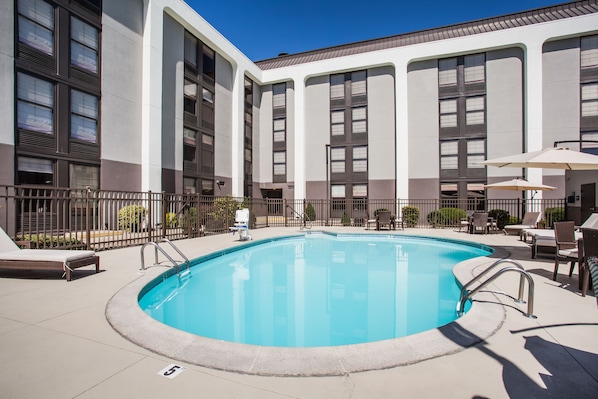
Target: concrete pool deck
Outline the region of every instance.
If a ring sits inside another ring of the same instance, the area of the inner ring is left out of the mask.
[[[124,287],[146,276],[138,273],[140,262],[140,247],[100,252],[102,273],[94,274],[91,268],[77,269],[68,283],[54,273],[0,271],[0,385],[2,398],[129,398],[196,397],[283,398],[385,398],[391,397],[446,398],[504,398],[555,397],[595,398],[598,391],[598,312],[592,290],[587,297],[581,297],[577,285],[577,269],[571,279],[565,274],[569,267],[561,267],[558,282],[550,280],[554,262],[550,256],[531,260],[529,246],[515,236],[493,235],[470,235],[450,230],[406,229],[395,234],[426,235],[480,242],[510,253],[510,258],[519,261],[532,275],[535,282],[535,320],[522,316],[527,306],[514,303],[511,297],[517,296],[518,275],[504,275],[487,288],[494,293],[490,300],[475,298],[490,309],[504,314],[498,329],[475,345],[444,356],[437,356],[412,364],[372,371],[358,372],[348,371],[342,375],[318,377],[282,377],[249,375],[198,366],[155,353],[131,342],[114,330],[106,319],[106,307],[112,297]],[[191,258],[238,244],[237,237],[226,234],[176,242],[177,246]],[[250,231],[255,239],[298,233],[298,229],[267,228]],[[186,369],[171,380],[158,373],[174,363]],[[365,232],[358,228],[335,228],[330,230],[342,232]],[[377,352],[369,352],[369,360],[375,363],[382,355]],[[172,346],[179,346],[180,342],[172,335]],[[147,273],[159,272],[157,267]]]

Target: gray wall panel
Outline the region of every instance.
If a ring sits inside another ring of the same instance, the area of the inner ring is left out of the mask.
[[[387,180],[385,193],[392,191],[392,195],[383,197],[374,196],[373,191],[369,193],[370,198],[394,198],[394,190],[389,190],[388,180],[392,181],[391,186],[394,187],[395,171],[394,165],[395,161],[395,91],[394,68],[390,66],[368,70],[367,88],[368,92],[368,148],[369,152],[368,169],[371,189],[372,180]]]
[[[518,48],[512,48],[488,52],[486,56],[487,122],[487,158],[490,159],[519,153],[523,151],[523,131],[524,127],[523,104],[523,50]],[[487,176],[511,176],[514,172],[512,168],[507,169],[487,167]],[[500,190],[488,190],[488,198],[502,198]],[[512,197],[518,193],[510,193]]]
[[[215,178],[232,178],[232,165],[231,150],[233,145],[232,138],[232,102],[233,70],[231,64],[221,56],[216,53],[216,68],[215,103],[214,102],[215,111]],[[242,143],[245,132],[240,132],[240,147],[242,151]],[[241,157],[243,157],[243,153],[241,150]],[[243,81],[239,83],[243,86]]]
[[[0,119],[2,122],[0,126],[0,143],[9,144],[13,145],[15,135],[14,131],[15,127],[14,115],[15,111],[14,96],[14,36],[12,27],[14,26],[14,1],[2,1],[0,4],[0,26],[2,26],[2,34],[0,34],[0,86],[3,90],[0,90]],[[14,158],[11,153],[10,159]]]
[[[142,100],[142,54],[143,42],[142,38],[143,4],[141,0],[123,2],[118,0],[105,0],[103,4],[102,35],[102,80],[101,127],[102,131],[101,142],[101,158],[126,163],[141,163],[141,122]]]
[[[162,86],[162,165],[163,169],[182,171],[183,125],[183,103],[184,49],[184,28],[171,17],[165,14],[163,34],[164,40]],[[177,192],[182,192],[182,180],[175,182]],[[163,185],[167,184],[163,179]]]
[[[408,139],[409,155],[409,179],[426,179],[439,177],[439,136],[438,83],[437,60],[411,63],[408,67],[408,99],[409,135]],[[413,196],[410,191],[410,197],[418,198]]]

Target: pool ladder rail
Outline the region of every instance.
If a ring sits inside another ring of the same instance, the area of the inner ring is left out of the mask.
[[[147,246],[153,246],[155,250],[155,262],[153,266],[160,265],[158,257],[158,252],[161,252],[163,254],[176,270],[176,274],[180,277],[184,277],[190,274],[190,262],[188,258],[181,252],[179,248],[174,245],[171,241],[166,238],[163,238],[157,241],[151,241],[144,244],[141,248],[141,265],[140,272],[143,273],[146,271],[144,256],[144,251]],[[172,258],[159,244],[166,243],[170,245],[185,261],[177,261]],[[180,265],[184,263],[188,266],[181,274]]]
[[[534,282],[531,276],[523,267],[519,262],[509,259],[501,259],[495,262],[482,272],[467,283],[462,287],[459,300],[457,304],[457,313],[459,317],[463,316],[465,304],[470,298],[504,273],[513,271],[520,274],[520,278],[518,298],[515,302],[524,304],[527,303],[523,300],[524,288],[524,280],[527,279],[529,287],[528,291],[527,312],[522,315],[533,319],[538,318],[533,314],[534,294]],[[515,266],[508,266],[499,270],[483,281],[473,290],[469,290],[470,286],[491,272],[494,268],[503,263],[510,263]]]
[[[300,214],[293,208],[289,205],[285,206],[292,211],[291,212],[298,216],[298,218],[302,219],[303,221],[300,226],[300,230],[307,229],[311,229],[312,227],[312,222],[307,214],[304,212]]]

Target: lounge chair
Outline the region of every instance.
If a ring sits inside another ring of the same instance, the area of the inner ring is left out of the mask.
[[[20,249],[12,239],[8,236],[4,230],[0,228],[0,269],[27,270],[59,270],[63,271],[67,281],[71,281],[72,273],[74,269],[90,265],[95,265],[96,273],[99,273],[99,257],[95,255],[94,251],[86,250],[69,250],[47,249]]]
[[[583,260],[583,264],[581,268],[580,276],[582,276],[582,296],[585,296],[589,287],[591,281],[597,301],[598,301],[598,295],[596,295],[596,291],[598,287],[598,229],[592,228],[582,228],[583,238]]]
[[[554,229],[524,229],[522,233],[524,242],[529,237],[531,237],[532,243],[532,259],[535,259],[539,252],[544,252],[554,254],[556,246]],[[582,236],[581,230],[589,228],[590,229],[598,229],[598,213],[592,213],[580,227],[576,227],[575,236],[576,240],[579,240]]]
[[[503,230],[506,235],[512,234],[513,235],[517,234],[520,235],[520,239],[522,239],[522,231],[525,229],[532,229],[536,228],[541,216],[541,212],[527,212],[524,217],[521,224],[513,225],[508,225],[504,226]]]
[[[391,212],[389,211],[381,211],[377,213],[376,226],[376,230],[381,230],[382,226],[387,226],[390,231],[391,229]]]
[[[235,216],[235,224],[229,229],[232,231],[233,235],[237,232],[239,232],[239,240],[243,241],[253,239],[249,233],[249,221],[250,213],[248,208],[244,208],[236,211]]]
[[[562,222],[555,222],[554,225],[555,240],[556,244],[555,259],[555,263],[553,275],[553,281],[556,281],[559,266],[561,261],[565,261],[570,262],[569,277],[571,277],[575,266],[576,262],[581,264],[575,233],[575,226],[573,221],[566,221]]]

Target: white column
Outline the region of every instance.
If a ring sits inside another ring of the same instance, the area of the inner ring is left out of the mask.
[[[306,177],[305,164],[308,160],[305,151],[305,139],[306,135],[305,128],[305,79],[302,77],[294,79],[295,98],[294,107],[294,141],[295,139],[294,156],[295,161],[294,168],[294,174],[293,178],[295,190],[295,200],[303,200],[306,196]]]
[[[243,197],[244,191],[243,185],[244,173],[244,89],[244,70],[237,65],[233,65],[233,84],[231,96],[232,119],[231,124],[232,131],[231,134],[231,140],[232,146],[231,151],[232,183],[231,192],[233,197]]]
[[[525,41],[526,49],[525,68],[524,72],[525,90],[525,116],[526,152],[541,150],[543,147],[543,114],[542,110],[543,102],[543,95],[542,52],[543,40],[539,39]],[[542,169],[538,168],[531,168],[527,170],[527,177],[530,182],[535,183],[542,183]],[[542,193],[540,190],[535,197],[537,199],[542,199]]]
[[[149,0],[144,0],[144,10],[145,14],[143,38],[142,102],[142,121],[141,125],[142,131],[141,145],[142,163],[142,190],[160,192],[162,188],[161,184],[162,166],[162,134],[161,130],[162,124],[162,66],[163,32],[163,10],[162,5],[155,1]]]
[[[407,199],[409,194],[409,189],[408,185],[409,181],[408,160],[409,160],[408,141],[409,127],[408,114],[408,95],[407,72],[407,63],[403,60],[395,64],[395,96],[396,100],[395,107],[395,116],[396,130],[395,134],[396,146],[396,197],[402,199]]]

